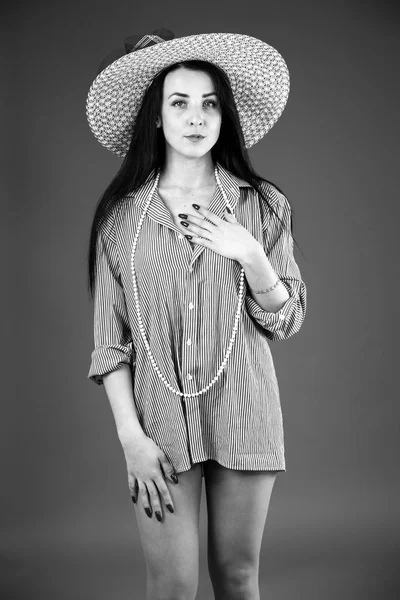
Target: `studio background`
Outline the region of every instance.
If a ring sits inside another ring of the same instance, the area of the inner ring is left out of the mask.
[[[276,48],[286,60],[292,80],[288,104],[274,128],[249,151],[256,171],[283,189],[293,209],[296,258],[308,289],[307,315],[300,332],[285,342],[270,342],[280,386],[285,432],[287,471],[277,476],[267,521],[260,563],[261,599],[395,599],[400,589],[397,562],[400,549],[398,461],[399,457],[398,344],[398,265],[399,13],[394,2],[290,1],[236,4],[225,1],[183,4],[88,1],[17,2],[2,13],[3,119],[2,169],[3,349],[1,440],[1,596],[21,599],[144,598],[145,565],[127,482],[125,462],[105,390],[86,379],[93,347],[93,309],[87,291],[87,253],[90,227],[97,201],[122,161],[95,141],[85,118],[85,100],[100,60],[132,33],[148,33],[161,26],[174,30],[176,36],[216,32],[237,32],[259,37]],[[206,507],[203,489],[199,600],[213,598],[206,565]]]

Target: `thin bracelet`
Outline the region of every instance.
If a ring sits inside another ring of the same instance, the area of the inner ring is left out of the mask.
[[[265,290],[255,290],[249,286],[250,290],[254,293],[260,294],[267,293],[271,291],[280,283],[280,279],[278,277],[278,279],[274,285],[269,288]]]

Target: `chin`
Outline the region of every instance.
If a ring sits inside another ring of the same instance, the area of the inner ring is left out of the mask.
[[[194,147],[190,152],[186,148],[185,151],[178,151],[181,155],[187,158],[200,158],[204,156],[209,153],[211,149],[206,149],[202,148],[202,149]]]
[[[217,141],[217,139],[210,143],[210,139],[206,138],[208,143],[190,144],[190,145],[185,142],[182,144],[175,144],[173,147],[171,144],[167,144],[166,151],[178,154],[186,158],[200,158],[208,154]]]

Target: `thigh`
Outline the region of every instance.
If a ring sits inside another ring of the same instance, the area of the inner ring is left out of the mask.
[[[196,464],[188,471],[178,473],[179,484],[175,484],[165,479],[171,495],[174,507],[174,513],[169,512],[161,497],[162,517],[160,523],[156,518],[154,512],[150,519],[145,512],[139,494],[137,502],[134,506],[142,545],[149,576],[168,579],[182,579],[184,575],[191,579],[198,577],[199,541],[198,531],[202,481],[200,464]]]
[[[277,472],[271,471],[239,471],[226,468],[214,461],[207,461],[204,465],[204,473],[208,519],[208,555],[210,567],[219,568],[245,568],[258,565],[259,557],[264,529],[271,496]]]

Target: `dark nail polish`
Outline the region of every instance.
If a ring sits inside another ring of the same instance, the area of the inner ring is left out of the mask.
[[[186,227],[188,227],[189,223],[185,221],[181,221],[181,224]]]
[[[155,512],[157,520],[160,521],[161,521],[161,519],[162,517],[160,512],[158,511]]]
[[[152,514],[152,510],[148,507],[147,508],[146,506],[145,511],[149,518],[150,517],[151,519]]]
[[[172,474],[171,477],[174,482],[175,483],[177,484],[178,483],[178,479],[176,475],[174,474]]]
[[[199,210],[200,206],[196,204],[192,204],[193,207],[197,210]]]
[[[132,502],[135,503],[136,503],[136,500],[135,496],[131,496]]]
[[[231,214],[232,214],[232,213],[231,209],[227,206],[226,208],[228,213]]]
[[[172,513],[174,513],[174,509],[172,505],[170,504],[165,505],[167,506],[168,510]]]
[[[189,218],[188,217],[188,215],[186,214],[180,213],[182,214],[178,214],[179,217],[185,219]]]

